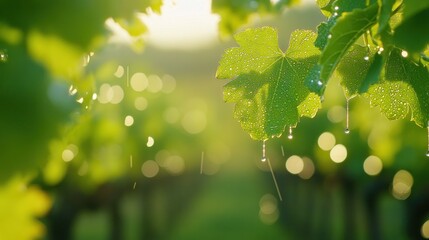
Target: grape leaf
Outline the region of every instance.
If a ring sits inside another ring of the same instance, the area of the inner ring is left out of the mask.
[[[364,9],[357,9],[349,13],[344,13],[338,20],[336,24],[332,27],[331,36],[320,58],[320,64],[322,65],[321,74],[321,79],[326,82],[330,77],[341,59],[353,43],[365,32],[376,23],[376,19],[378,8],[378,4],[374,4]]]
[[[318,27],[318,34],[316,39],[315,44],[319,49],[323,50],[326,45],[329,38],[330,32],[332,28],[336,23],[338,18],[344,13],[353,11],[355,9],[362,9],[366,7],[366,0],[335,0],[337,1],[325,2],[318,2],[319,6],[324,14],[327,16],[329,16],[328,20],[322,23]],[[325,14],[326,12],[329,14]]]
[[[304,84],[304,80],[309,71],[317,62],[320,52],[313,44],[316,35],[312,31],[299,30],[292,33],[288,50],[284,54],[278,47],[277,31],[269,27],[254,29],[249,29],[234,36],[240,47],[227,49],[221,60],[216,74],[217,78],[236,78],[224,87],[224,101],[236,103],[234,115],[241,124],[242,128],[249,133],[253,139],[262,140],[277,136],[281,136],[286,126],[297,124],[300,116],[314,116],[320,106],[320,100],[318,96],[308,90]]]
[[[345,95],[348,100],[356,96],[359,92],[359,90],[364,82],[371,64],[372,59],[372,55],[368,54],[368,48],[354,44],[349,50],[343,57],[341,61],[338,65],[336,73],[340,76],[340,82],[344,90]]]
[[[418,126],[425,127],[428,125],[429,113],[429,73],[427,68],[421,64],[417,64],[407,58],[402,57],[400,50],[396,49],[391,52],[387,60],[385,67],[385,78],[368,90],[371,106],[378,106],[388,119],[402,119],[406,117],[411,110],[411,120],[415,122]]]
[[[419,53],[424,50],[427,44],[429,44],[429,29],[427,26],[427,21],[429,14],[429,8],[421,11],[413,16],[408,18],[401,23],[396,29],[395,27],[393,38],[394,42],[397,46],[405,49],[412,54],[413,53]],[[406,5],[404,10],[405,12]]]

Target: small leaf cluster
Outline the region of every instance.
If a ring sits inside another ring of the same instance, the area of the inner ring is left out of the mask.
[[[295,126],[301,116],[314,116],[320,106],[320,100],[313,93],[322,98],[328,81],[335,78],[339,79],[348,100],[357,96],[362,96],[368,99],[372,107],[379,107],[388,119],[400,119],[409,118],[421,127],[427,127],[429,118],[429,73],[428,69],[429,39],[429,29],[426,25],[429,14],[429,2],[416,0],[320,0],[316,2],[327,19],[317,27],[317,34],[301,30],[292,33],[289,49],[285,54],[278,50],[276,33],[266,28],[248,30],[235,36],[240,47],[227,50],[221,60],[217,74],[217,78],[234,79],[225,86],[224,93],[226,102],[236,102],[235,116],[253,139],[262,140],[281,135],[286,126]],[[304,36],[298,41],[294,41],[298,36]]]

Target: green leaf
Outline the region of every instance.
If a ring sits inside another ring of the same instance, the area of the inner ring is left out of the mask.
[[[419,53],[424,50],[427,44],[429,44],[429,29],[427,25],[429,14],[429,7],[411,17],[404,20],[398,27],[394,29],[394,33],[393,37],[395,45],[406,50],[411,54],[415,53]]]
[[[358,45],[353,45],[349,50],[344,56],[338,66],[337,71],[340,78],[340,82],[343,87],[346,98],[350,99],[356,96],[359,92],[359,90],[365,80],[368,71],[371,65],[371,61],[372,57],[368,52],[368,48]]]
[[[332,27],[336,24],[337,20],[343,13],[350,12],[356,9],[362,9],[366,7],[366,0],[335,0],[337,1],[332,1],[328,3],[323,1],[319,2],[318,3],[322,10],[322,14],[324,11],[328,11],[327,17],[329,16],[328,20],[322,23],[318,27],[318,34],[316,39],[315,44],[320,50],[323,50],[327,43]],[[327,4],[327,5],[322,8],[323,4]]]
[[[385,78],[378,84],[376,84],[370,88],[369,95],[371,106],[379,106],[381,110],[386,116],[390,120],[406,118],[410,111],[411,113],[411,120],[415,122],[418,126],[423,127],[428,126],[429,112],[429,75],[427,67],[413,62],[407,58],[402,57],[399,50],[393,50],[386,62],[385,71]]]
[[[368,91],[370,86],[378,82],[384,65],[384,58],[379,54],[375,54],[375,55],[372,62],[370,67],[369,68],[365,79],[361,85],[359,89],[359,95]]]
[[[331,33],[331,37],[328,41],[328,43],[322,53],[320,60],[320,64],[322,65],[321,74],[321,79],[326,82],[330,77],[344,55],[352,44],[365,32],[376,23],[376,19],[378,8],[378,4],[374,4],[369,7],[364,9],[357,9],[350,13],[344,13],[338,20],[336,24],[332,29]]]
[[[403,0],[404,7],[403,18],[406,19],[415,15],[424,10],[427,10],[429,7],[429,1],[425,0]]]
[[[377,33],[379,34],[389,26],[389,23],[390,17],[392,13],[392,9],[394,5],[396,0],[378,0],[378,3],[380,7],[379,9],[378,16],[378,28]]]
[[[248,132],[253,139],[262,140],[277,136],[281,136],[286,126],[296,125],[300,116],[314,116],[320,106],[320,100],[318,96],[310,92],[304,85],[304,80],[312,67],[316,64],[320,51],[312,45],[316,36],[312,31],[299,30],[292,33],[288,50],[284,54],[278,47],[277,31],[269,27],[254,29],[249,29],[236,35],[235,39],[240,46],[226,50],[221,60],[217,73],[218,78],[236,78],[224,87],[224,98],[226,102],[236,102],[234,115],[241,124],[244,130]]]

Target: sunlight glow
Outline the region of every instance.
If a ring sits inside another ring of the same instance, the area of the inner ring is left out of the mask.
[[[193,0],[164,0],[160,15],[153,12],[149,12],[148,15],[141,15],[141,18],[148,28],[149,34],[146,40],[151,44],[160,48],[175,49],[194,49],[203,47],[208,45],[217,39],[217,34],[218,30],[217,25],[220,17],[211,13],[211,0],[201,0],[197,1]]]

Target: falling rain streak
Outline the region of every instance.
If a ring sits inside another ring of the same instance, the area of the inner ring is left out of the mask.
[[[346,127],[344,132],[346,133],[344,134],[348,134],[350,133],[349,124],[349,99],[347,99],[346,104]]]
[[[263,162],[267,162],[273,179],[273,181],[275,185],[280,201],[282,201],[282,198],[280,190],[275,176],[270,161],[266,156],[266,140],[264,140],[262,146],[262,156],[261,161]]]
[[[264,140],[262,146],[262,156],[261,161],[264,162],[267,160],[266,155],[266,140]]]
[[[292,126],[289,126],[289,130],[288,139],[291,139],[289,140],[293,139],[293,133]]]
[[[282,145],[281,148],[282,156],[285,157],[284,147]]]
[[[136,187],[136,182],[134,182],[133,187],[133,191]]]
[[[201,155],[201,159],[200,170],[200,174],[203,174],[203,170],[204,156],[204,150]]]
[[[133,159],[131,154],[130,156],[130,168],[134,167],[133,166]]]

